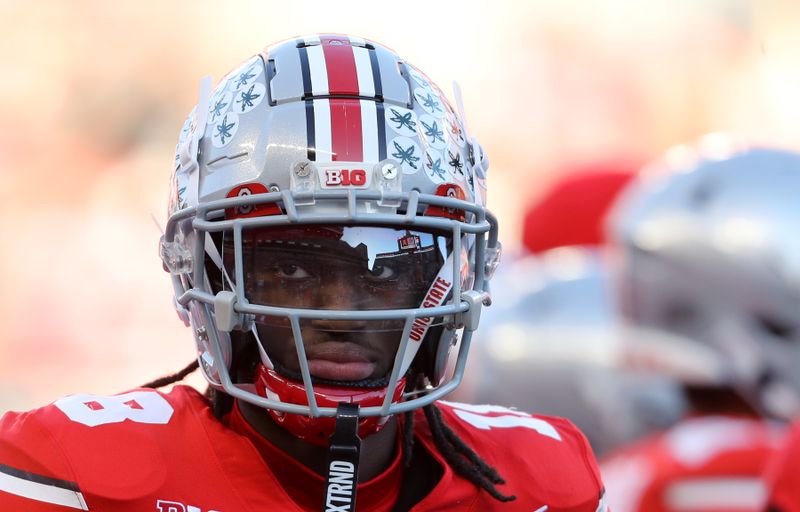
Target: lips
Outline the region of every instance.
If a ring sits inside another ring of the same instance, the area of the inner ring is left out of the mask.
[[[311,375],[323,379],[342,381],[355,381],[370,378],[376,370],[376,363],[371,361],[368,350],[357,344],[350,342],[324,342],[306,348],[306,354]]]

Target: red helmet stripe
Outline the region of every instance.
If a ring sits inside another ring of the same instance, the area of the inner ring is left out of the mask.
[[[313,144],[315,151],[308,153],[318,161],[361,161],[376,162],[385,157],[385,133],[383,109],[372,101],[361,101],[355,98],[339,98],[343,95],[350,96],[375,97],[380,88],[375,75],[376,60],[364,40],[343,36],[323,36],[318,38],[304,39],[300,51],[305,91],[313,97],[330,96],[325,99],[314,99],[307,113],[307,132],[309,145]]]
[[[346,37],[325,36],[321,38],[321,45],[324,55],[327,73],[329,95],[359,95],[359,83],[354,53],[350,40]]]
[[[361,162],[363,158],[362,125],[362,114],[360,100],[352,99],[330,99],[330,112],[332,161]]]

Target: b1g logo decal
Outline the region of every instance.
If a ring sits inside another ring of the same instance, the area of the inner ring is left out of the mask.
[[[365,169],[341,166],[334,167],[326,166],[319,169],[320,179],[323,188],[360,188],[358,189],[368,188],[370,184],[370,174]]]
[[[346,187],[350,186],[359,187],[366,185],[366,171],[362,169],[325,169],[325,186],[332,187],[341,186]]]
[[[85,394],[73,395],[59,399],[53,404],[59,409],[72,421],[91,427],[102,425],[122,422],[128,420],[138,423],[153,424],[167,424],[171,418],[174,410],[164,397],[153,391],[136,391],[113,396],[100,396]]]
[[[156,508],[157,512],[205,512],[200,508],[195,506],[189,505],[185,505],[179,502],[162,500],[158,500],[156,504]],[[206,512],[220,512],[215,510],[209,510]]]

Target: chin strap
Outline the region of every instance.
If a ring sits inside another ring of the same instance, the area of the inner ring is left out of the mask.
[[[322,508],[323,512],[355,512],[356,494],[358,479],[358,467],[361,441],[358,435],[359,405],[345,402],[340,402],[337,407],[335,429],[330,439],[330,443],[325,490],[325,501]]]

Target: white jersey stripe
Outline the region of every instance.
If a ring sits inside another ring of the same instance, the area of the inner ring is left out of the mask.
[[[47,503],[63,506],[79,510],[88,511],[89,509],[85,501],[81,492],[36,482],[25,479],[2,472],[0,472],[0,492],[4,492],[32,500]]]
[[[369,100],[361,100],[360,103],[361,108],[362,158],[364,162],[377,163],[379,160],[377,117],[376,105],[375,101]]]
[[[305,36],[302,38],[305,44],[308,45],[316,45],[320,44],[321,41],[319,35],[308,35],[310,36]]]
[[[357,75],[358,79],[359,95],[363,97],[374,97],[375,93],[374,80],[371,62],[368,49],[362,47],[354,46],[353,49]]]
[[[362,38],[350,36],[349,37],[350,42],[354,45],[364,45],[366,44],[366,40]]]
[[[314,101],[315,142],[316,152],[316,162],[328,162],[332,161],[332,141],[331,122],[330,103],[328,99],[318,99]]]
[[[317,45],[307,47],[307,51],[312,89],[312,94],[315,96],[327,95],[329,91],[327,68],[323,49],[321,45]]]
[[[764,506],[767,496],[766,488],[763,482],[757,478],[739,477],[714,477],[682,480],[672,484],[667,488],[665,493],[667,505],[671,510],[682,511],[690,511],[714,509],[725,510],[740,510],[744,511],[759,510]]]

